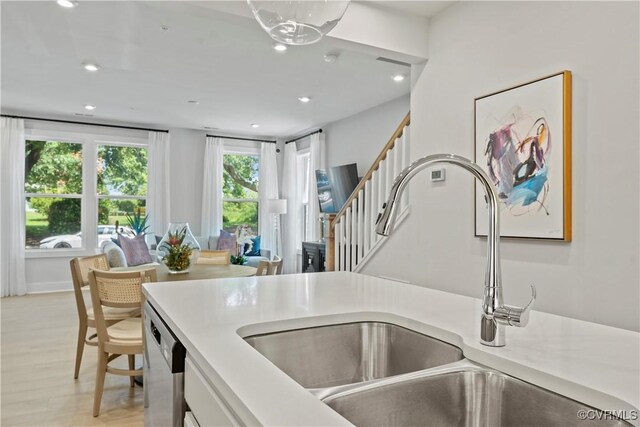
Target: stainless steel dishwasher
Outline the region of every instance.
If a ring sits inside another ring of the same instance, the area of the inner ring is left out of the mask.
[[[146,302],[144,308],[144,352],[143,365],[144,373],[143,377],[144,391],[144,426],[164,427],[168,426],[183,427],[185,413],[184,386],[185,349],[157,313],[150,303]]]

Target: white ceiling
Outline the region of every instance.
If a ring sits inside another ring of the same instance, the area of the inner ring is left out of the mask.
[[[456,1],[421,1],[417,0],[411,1],[400,1],[402,0],[395,1],[391,0],[389,1],[366,1],[366,3],[372,3],[389,9],[393,9],[399,12],[420,16],[425,18],[429,18],[440,12],[454,3]]]
[[[409,78],[398,84],[389,78],[396,72],[410,73],[408,68],[383,62],[362,53],[339,50],[329,38],[311,46],[291,47],[283,55],[273,51],[271,40],[253,19],[220,12],[204,4],[177,1],[131,2],[83,1],[74,9],[62,9],[53,1],[31,1],[27,2],[2,2],[1,55],[2,111],[81,119],[73,114],[94,114],[93,120],[109,120],[167,127],[201,128],[209,126],[231,134],[270,136],[289,136],[314,127],[346,117],[403,95],[409,92]],[[102,67],[98,73],[87,73],[80,65],[86,61],[95,61]],[[324,62],[323,55],[334,50],[340,53],[338,61],[331,64]],[[301,96],[311,96],[312,102],[303,105],[296,99]],[[86,104],[96,105],[97,109],[90,113],[82,107]],[[259,129],[250,128],[251,123],[261,124]],[[189,100],[199,100],[199,105],[188,104]]]

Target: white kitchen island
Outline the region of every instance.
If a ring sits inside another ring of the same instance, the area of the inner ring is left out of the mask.
[[[202,390],[190,389],[190,376],[195,374],[206,383],[206,389],[215,395],[208,410],[224,412],[223,418],[239,424],[254,425],[305,426],[351,425],[348,421],[320,401],[245,342],[242,337],[269,332],[358,321],[376,321],[392,323],[439,339],[461,348],[466,358],[597,408],[615,411],[636,411],[640,405],[640,333],[534,311],[526,328],[507,327],[506,346],[498,349],[479,344],[479,321],[482,312],[480,299],[467,297],[354,273],[321,273],[145,284],[143,293],[186,348],[189,368],[198,371],[185,374],[187,402],[200,408],[203,403],[190,402],[189,395],[205,399]],[[211,421],[199,418],[206,416],[193,411],[203,426]],[[479,282],[478,298],[483,290]],[[627,420],[639,426],[638,420]]]

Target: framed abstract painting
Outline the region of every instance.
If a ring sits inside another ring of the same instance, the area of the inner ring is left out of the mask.
[[[500,203],[500,237],[571,241],[571,71],[564,71],[475,99],[475,162],[486,171],[496,188]],[[481,184],[475,183],[475,236],[486,236],[488,224],[486,202]]]

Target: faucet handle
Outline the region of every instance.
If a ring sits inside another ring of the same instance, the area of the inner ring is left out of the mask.
[[[510,326],[523,327],[528,324],[530,312],[537,296],[535,286],[531,284],[532,297],[528,304],[524,307],[520,307],[507,305],[504,305],[498,308],[495,313],[497,320]]]

